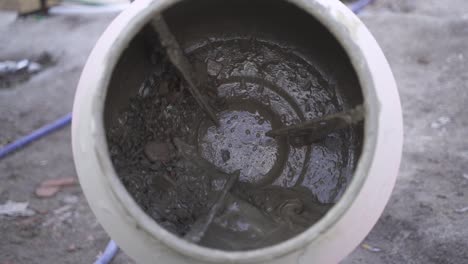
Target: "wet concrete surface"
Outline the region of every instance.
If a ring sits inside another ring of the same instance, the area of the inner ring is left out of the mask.
[[[392,66],[398,83],[403,105],[405,124],[405,143],[402,167],[393,195],[382,217],[362,246],[356,249],[343,263],[464,263],[468,257],[466,247],[468,243],[467,214],[455,211],[468,206],[468,168],[468,146],[465,140],[468,114],[465,106],[468,96],[466,89],[467,72],[466,57],[468,2],[461,0],[447,2],[432,0],[402,1],[378,0],[376,4],[362,13],[361,17],[380,43]],[[0,219],[0,263],[55,263],[58,259],[63,263],[91,263],[106,244],[108,237],[96,221],[79,188],[71,188],[50,199],[38,199],[34,194],[34,189],[42,180],[62,176],[75,175],[71,154],[69,129],[66,129],[38,142],[0,162],[0,204],[7,200],[30,201],[30,207],[38,212],[35,219]],[[58,64],[34,76],[28,81],[0,93],[0,140],[2,144],[28,132],[70,111],[76,84],[86,57],[100,34],[112,17],[55,17],[41,20],[33,19],[16,21],[8,14],[0,13],[0,59],[18,59],[24,56],[33,57],[47,49],[58,59]],[[69,204],[69,195],[78,197],[78,202],[67,207],[73,213],[61,218],[63,210],[53,211]],[[114,263],[134,263],[120,252]],[[30,45],[32,36],[36,45]],[[218,71],[214,65],[211,72]]]

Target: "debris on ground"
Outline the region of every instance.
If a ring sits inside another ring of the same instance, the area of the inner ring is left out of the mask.
[[[363,243],[362,242],[361,247],[364,249],[371,252],[381,252],[382,250],[383,249],[367,244],[368,243]]]
[[[34,60],[30,59],[12,60],[0,61],[0,88],[6,88],[11,86],[15,83],[28,80],[30,76],[31,76],[41,71],[46,67],[51,65],[53,62],[52,57],[48,52],[44,52]]]
[[[0,206],[0,217],[3,216],[15,217],[22,216],[31,216],[35,214],[33,210],[28,208],[29,203],[27,202],[17,202],[9,200],[7,202],[1,205]]]
[[[37,197],[42,198],[48,198],[53,196],[61,190],[62,188],[76,185],[78,182],[76,178],[74,177],[65,177],[63,178],[49,179],[44,181],[36,188],[35,193]]]
[[[451,122],[451,118],[446,116],[441,116],[435,121],[431,123],[431,127],[435,129],[437,129],[441,128],[445,126]]]
[[[64,213],[65,212],[66,212],[72,208],[70,205],[67,205],[63,206],[59,208],[54,210],[53,213],[56,215],[60,215]]]
[[[468,173],[464,173],[463,175],[463,179],[464,177],[467,181],[468,179]]]
[[[460,214],[468,212],[468,206],[463,208],[457,209],[456,208],[455,212],[460,213]]]
[[[72,244],[67,247],[67,252],[73,252],[79,249],[79,247],[78,247],[74,244]]]
[[[18,219],[15,224],[18,226],[23,228],[28,227],[33,227],[39,225],[37,224],[41,222],[41,216],[39,215],[35,215],[30,217],[26,217],[23,219]]]
[[[41,65],[35,62],[30,61],[26,59],[22,59],[24,60],[16,61],[4,61],[0,62],[0,77],[2,77],[6,76],[10,74],[15,74],[26,71],[26,72],[30,73],[34,73],[40,70],[41,69]]]
[[[74,204],[78,203],[79,199],[79,197],[74,195],[67,195],[62,199],[64,203],[69,204]]]
[[[53,211],[53,216],[43,223],[43,226],[46,227],[51,225],[55,226],[61,223],[66,221],[70,222],[70,218],[74,215],[71,209],[74,208],[70,205],[66,205],[59,208],[58,208]]]

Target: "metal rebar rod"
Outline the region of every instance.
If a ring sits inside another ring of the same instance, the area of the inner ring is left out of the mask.
[[[217,215],[224,205],[226,197],[228,193],[236,182],[237,182],[240,175],[240,170],[228,175],[230,176],[225,183],[223,188],[216,201],[205,216],[199,218],[192,227],[191,229],[184,237],[186,240],[194,243],[198,243],[204,236],[209,227],[213,221],[216,215]]]
[[[199,105],[215,125],[219,127],[219,122],[214,111],[203,96],[199,89],[200,83],[192,66],[181,48],[175,37],[170,30],[162,15],[157,15],[151,22],[152,26],[158,34],[161,42],[166,51],[169,58],[172,63],[178,70],[188,84],[188,87],[191,93]]]
[[[265,134],[271,137],[289,136],[287,137],[306,137],[308,142],[316,141],[337,130],[342,129],[348,126],[359,122],[364,119],[364,109],[361,104],[353,109],[346,111],[324,116],[316,119],[278,129],[271,130]]]

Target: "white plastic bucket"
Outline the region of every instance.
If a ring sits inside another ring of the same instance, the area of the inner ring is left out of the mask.
[[[292,4],[306,12],[329,30],[346,52],[359,79],[366,109],[363,149],[352,180],[341,198],[320,221],[294,238],[270,247],[241,252],[231,252],[206,248],[186,241],[170,233],[161,227],[140,209],[119,180],[111,161],[106,140],[104,121],[104,111],[107,93],[112,73],[122,53],[138,32],[156,15],[179,1],[173,0],[137,0],[111,23],[94,48],[83,71],[75,98],[72,134],[74,158],[81,185],[91,207],[103,227],[124,251],[139,263],[335,263],[340,261],[362,242],[381,214],[389,198],[398,173],[402,148],[402,114],[397,88],[390,68],[378,44],[360,20],[338,0],[287,0]]]

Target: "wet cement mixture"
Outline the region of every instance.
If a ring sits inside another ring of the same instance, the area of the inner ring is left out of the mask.
[[[217,126],[200,108],[182,76],[166,54],[164,49],[156,41],[151,55],[152,69],[139,88],[138,92],[111,122],[107,135],[112,161],[125,187],[145,212],[167,230],[187,240],[204,246],[226,250],[247,250],[273,245],[290,238],[315,224],[340,197],[353,170],[359,145],[355,129],[350,126],[320,137],[312,142],[298,144],[298,137],[271,137],[266,135],[269,131],[338,112],[343,109],[343,100],[320,71],[296,54],[272,42],[253,38],[215,39],[204,45],[199,43],[189,48],[187,54],[197,78],[204,98],[216,112]],[[321,166],[313,175],[325,170],[313,183],[308,182],[308,175],[314,166]]]

